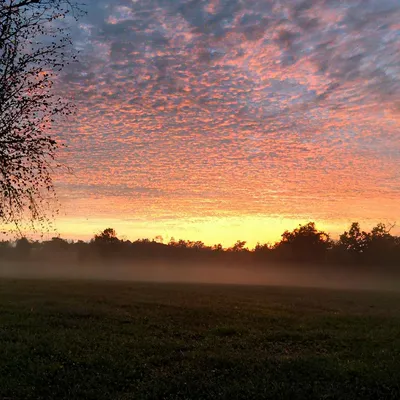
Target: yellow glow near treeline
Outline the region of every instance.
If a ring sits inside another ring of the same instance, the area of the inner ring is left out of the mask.
[[[121,239],[135,240],[141,238],[147,238],[152,239],[159,235],[163,237],[165,244],[171,239],[199,240],[208,245],[220,243],[225,247],[229,247],[238,240],[245,240],[250,248],[254,247],[257,243],[273,243],[280,240],[281,234],[286,230],[293,230],[299,225],[310,221],[302,219],[292,219],[262,216],[240,216],[236,217],[210,218],[190,220],[138,221],[126,221],[114,218],[92,218],[88,219],[82,218],[66,218],[57,220],[57,229],[61,237],[69,239],[76,239],[89,240],[96,233],[108,227],[114,228]],[[330,233],[335,237],[348,227],[351,221],[340,221],[336,223],[329,222],[325,223],[317,223],[317,227]]]

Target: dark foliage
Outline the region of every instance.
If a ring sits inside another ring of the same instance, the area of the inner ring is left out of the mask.
[[[52,177],[53,169],[58,166],[55,160],[56,152],[59,145],[55,137],[49,134],[56,118],[70,115],[72,111],[71,104],[58,95],[53,89],[55,78],[68,62],[74,60],[69,32],[64,21],[68,15],[72,14],[76,16],[79,12],[78,7],[67,0],[8,0],[0,2],[0,220],[3,224],[12,223],[18,228],[19,223],[27,219],[33,222],[38,221],[43,224],[49,221],[45,212],[54,196]]]
[[[282,239],[276,246],[276,251],[280,253],[282,258],[289,260],[287,261],[310,262],[320,262],[325,260],[328,251],[332,246],[332,242],[330,239],[329,235],[324,232],[317,230],[314,221],[293,230],[292,232],[286,231],[282,234]]]
[[[344,232],[338,241],[332,240],[327,233],[317,229],[315,223],[311,222],[290,231],[284,231],[281,241],[272,245],[258,243],[253,250],[246,248],[246,242],[238,240],[232,247],[223,248],[221,244],[209,246],[200,241],[179,240],[171,239],[168,244],[163,244],[160,238],[131,241],[119,239],[114,229],[108,228],[96,235],[90,242],[74,241],[69,242],[57,237],[51,240],[42,242],[31,242],[24,238],[20,239],[15,243],[5,242],[0,242],[0,258],[7,259],[22,259],[34,261],[61,259],[70,261],[91,262],[97,262],[103,260],[107,263],[114,261],[171,261],[175,263],[191,261],[195,263],[212,262],[222,263],[226,265],[233,263],[245,263],[268,264],[268,262],[278,262],[307,264],[368,265],[374,265],[379,267],[400,265],[400,238],[390,234],[390,228],[380,223],[369,232],[361,231],[358,223],[353,223],[348,231]]]

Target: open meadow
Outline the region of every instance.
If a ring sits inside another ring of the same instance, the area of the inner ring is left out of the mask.
[[[78,281],[1,279],[0,284],[0,399],[258,399],[400,399],[400,293],[391,292],[355,291],[255,286],[137,283]]]

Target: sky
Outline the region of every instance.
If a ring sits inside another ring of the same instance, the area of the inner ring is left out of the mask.
[[[86,0],[87,15],[71,23],[73,40],[81,62],[70,65],[60,78],[59,87],[77,106],[77,116],[57,127],[57,135],[68,146],[60,155],[61,161],[73,168],[73,173],[59,172],[55,181],[61,205],[56,225],[61,236],[87,239],[108,226],[115,228],[120,237],[132,239],[161,235],[167,241],[172,237],[229,245],[241,238],[251,244],[278,240],[282,232],[310,220],[335,235],[357,220],[367,229],[380,221],[388,223],[400,222],[400,1],[393,0]]]

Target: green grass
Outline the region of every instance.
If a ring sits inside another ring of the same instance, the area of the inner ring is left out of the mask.
[[[400,399],[400,295],[392,293],[354,292],[302,289],[199,285],[148,284],[96,282],[25,281],[1,280],[0,285],[0,399],[272,399]]]

